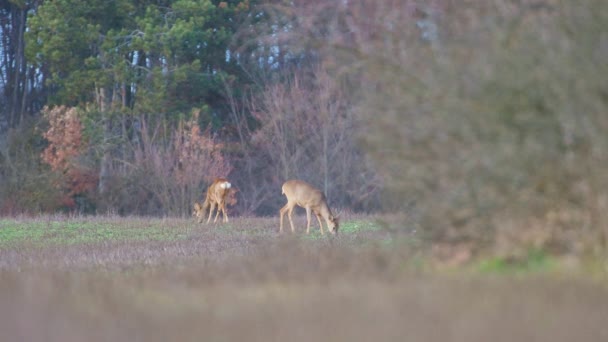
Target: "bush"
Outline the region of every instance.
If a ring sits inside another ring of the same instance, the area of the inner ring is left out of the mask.
[[[314,26],[302,24],[304,35],[319,37],[323,33],[324,59],[350,88],[346,91],[360,99],[355,104],[364,123],[358,134],[385,181],[384,197],[386,208],[403,213],[406,218],[398,227],[422,226],[421,233],[433,240],[459,241],[475,240],[480,248],[494,245],[496,231],[516,226],[525,229],[530,222],[548,222],[540,229],[549,229],[548,216],[555,212],[574,212],[587,219],[566,221],[560,231],[572,237],[567,231],[584,231],[605,247],[608,233],[608,177],[604,171],[608,166],[608,116],[608,90],[605,80],[608,70],[605,25],[608,20],[608,5],[602,0],[585,0],[574,3],[550,1],[505,3],[501,1],[472,1],[464,5],[446,1],[432,1],[423,5],[410,1],[381,0],[374,2],[350,2],[337,7],[332,18],[319,14]]]
[[[49,212],[59,209],[61,194],[52,184],[57,179],[47,166],[41,163],[40,152],[44,143],[37,131],[35,122],[27,121],[18,128],[10,130],[0,144],[0,215],[15,215],[29,213]]]

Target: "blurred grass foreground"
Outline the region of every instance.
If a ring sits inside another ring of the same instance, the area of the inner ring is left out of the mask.
[[[422,248],[417,236],[396,235],[384,229],[374,217],[347,215],[344,219],[344,230],[338,239],[321,236],[318,231],[306,236],[301,230],[295,235],[277,233],[278,219],[236,218],[226,225],[209,226],[197,225],[194,220],[97,217],[93,218],[52,217],[6,219],[0,220],[0,329],[4,341],[221,341],[226,340],[269,341],[368,341],[374,339],[390,341],[416,340],[433,341],[503,341],[524,340],[547,341],[603,341],[607,339],[608,293],[606,281],[590,272],[534,251],[525,263],[519,264],[492,258],[452,266],[434,258],[430,250]],[[296,224],[303,228],[305,217],[297,217]]]

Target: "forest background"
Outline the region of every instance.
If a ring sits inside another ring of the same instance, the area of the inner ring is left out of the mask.
[[[238,190],[234,215],[276,215],[284,200],[279,190],[284,179],[301,178],[322,188],[332,206],[355,212],[387,212],[400,214],[391,227],[398,230],[418,230],[435,239],[519,242],[567,253],[591,246],[605,248],[608,240],[608,66],[608,4],[602,0],[561,1],[557,0],[359,0],[352,1],[210,0],[2,0],[0,6],[0,215],[36,214],[63,211],[86,214],[186,216],[214,177],[227,175]]]

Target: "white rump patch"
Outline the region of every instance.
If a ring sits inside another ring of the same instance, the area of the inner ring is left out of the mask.
[[[231,188],[231,183],[227,182],[225,182],[220,185],[220,186],[222,189],[226,189]]]

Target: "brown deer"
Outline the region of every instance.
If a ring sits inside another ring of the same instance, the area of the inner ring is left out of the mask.
[[[196,202],[194,204],[193,216],[197,217],[199,223],[201,223],[206,213],[207,208],[210,208],[207,223],[209,223],[212,215],[217,205],[217,210],[214,222],[216,223],[221,210],[224,222],[228,222],[228,216],[225,208],[228,196],[231,191],[231,184],[226,178],[216,178],[212,184],[208,187],[205,200],[203,204]],[[233,198],[228,200],[228,204],[233,204],[237,201]]]
[[[295,232],[292,216],[293,209],[297,205],[306,209],[307,219],[307,226],[306,233],[309,234],[311,221],[311,212],[314,213],[320,226],[321,234],[324,234],[321,216],[326,220],[328,231],[333,234],[337,234],[339,226],[339,218],[333,216],[323,192],[311,185],[301,180],[287,180],[282,187],[282,192],[287,198],[287,203],[284,207],[280,209],[280,231],[282,234],[283,228],[283,217],[287,212],[292,232]]]

